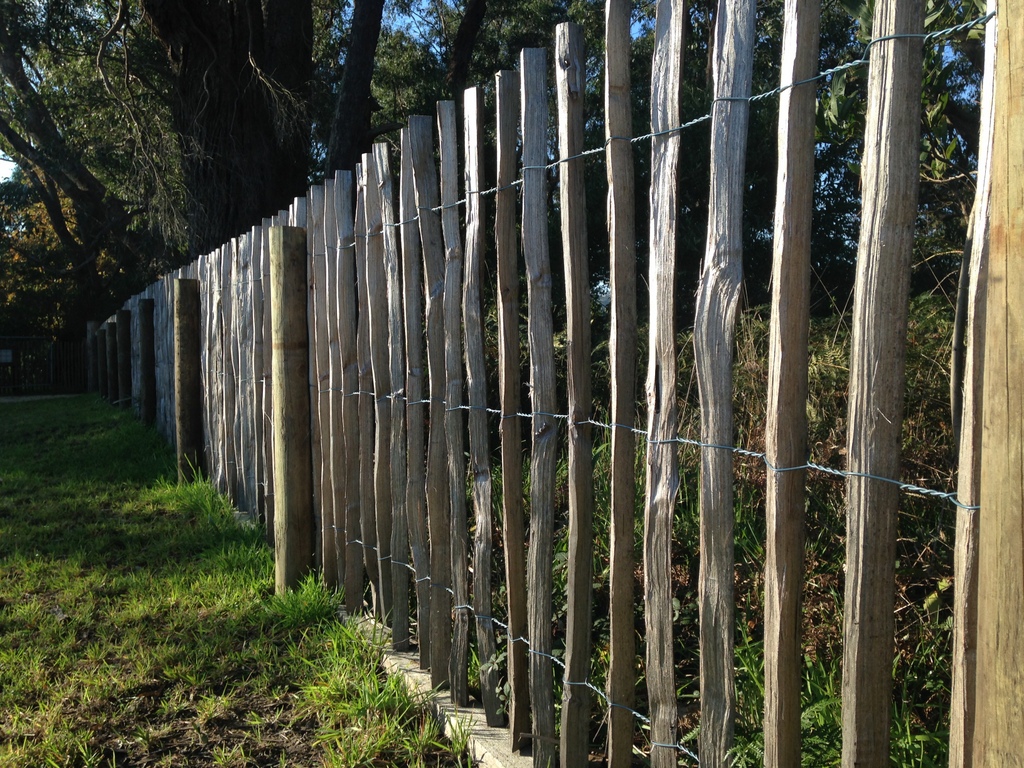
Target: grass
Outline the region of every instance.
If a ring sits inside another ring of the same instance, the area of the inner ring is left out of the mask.
[[[444,740],[422,703],[399,682],[382,674],[382,642],[371,643],[337,619],[338,598],[310,578],[291,594],[274,597],[272,560],[258,530],[236,523],[230,506],[208,484],[175,485],[172,455],[160,436],[91,396],[0,405],[0,684],[0,766],[359,766],[464,764],[464,745]]]

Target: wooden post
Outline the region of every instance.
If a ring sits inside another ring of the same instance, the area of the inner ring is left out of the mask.
[[[256,456],[259,444],[256,438],[255,402],[259,386],[258,377],[255,370],[255,330],[253,320],[255,313],[256,294],[259,288],[258,265],[254,258],[255,240],[252,229],[237,236],[236,278],[236,304],[233,314],[237,349],[236,452],[237,472],[239,479],[239,510],[248,514],[253,521],[258,520],[259,508],[257,488],[258,461]]]
[[[742,276],[742,210],[746,145],[753,57],[755,12],[755,0],[719,0],[715,32],[714,87],[711,133],[711,185],[707,242],[697,301],[694,335],[695,363],[701,406],[701,440],[713,446],[729,446],[733,442],[732,387],[733,337]],[[732,452],[715,447],[701,449],[699,606],[700,610],[700,692],[701,712],[700,753],[702,762],[711,766],[726,765],[732,745],[735,713],[734,658],[734,572]]]
[[[545,49],[523,49],[520,60],[522,125],[523,200],[522,227],[523,251],[526,263],[529,311],[528,324],[532,403],[531,512],[528,563],[528,624],[531,647],[534,652],[530,657],[530,695],[533,714],[533,753],[535,764],[549,767],[557,762],[553,685],[552,649],[553,587],[554,486],[558,447],[558,425],[553,415],[557,409],[555,385],[551,277],[547,223],[547,78]]]
[[[652,181],[650,195],[650,233],[649,284],[651,292],[648,369],[646,386],[648,443],[644,520],[644,609],[646,634],[646,674],[651,723],[650,738],[653,744],[674,745],[676,741],[677,710],[672,640],[671,565],[672,524],[679,481],[675,440],[677,436],[676,357],[674,317],[677,206],[676,181],[680,144],[679,133],[665,133],[652,138]],[[651,131],[657,134],[680,124],[679,94],[685,7],[683,0],[659,0],[657,7],[651,105]],[[651,763],[654,768],[675,768],[678,756],[674,746],[651,747]]]
[[[226,335],[224,327],[223,296],[224,277],[221,269],[224,259],[223,248],[216,248],[205,259],[202,280],[207,298],[203,305],[205,317],[203,325],[205,356],[204,374],[206,381],[204,392],[204,407],[206,411],[208,462],[207,470],[211,482],[218,491],[228,494],[225,451],[226,435],[224,406],[224,391],[226,376],[224,368],[224,340]]]
[[[326,232],[327,184],[312,187],[308,192],[309,208],[307,241],[310,269],[310,304],[308,308],[311,336],[310,344],[311,396],[311,428],[315,521],[318,525],[315,532],[320,557],[316,558],[324,585],[333,588],[337,583],[337,559],[333,525],[334,515],[330,457],[329,295],[327,280],[327,245]]]
[[[513,750],[520,750],[529,734],[529,688],[527,646],[521,638],[527,638],[526,558],[521,542],[525,541],[521,424],[520,418],[521,358],[519,323],[519,276],[516,225],[516,190],[512,185],[516,178],[520,79],[517,71],[502,71],[496,74],[497,148],[497,191],[495,199],[495,233],[498,287],[499,357],[499,381],[502,418],[500,424],[501,446],[503,534],[505,557],[506,592],[508,603],[508,661],[509,701],[508,706],[510,745]]]
[[[174,300],[175,280],[195,276],[195,261],[190,264],[164,277],[161,282],[158,310],[160,320],[157,324],[162,337],[158,347],[158,373],[161,381],[158,387],[159,398],[158,423],[161,432],[176,451],[175,378],[174,365],[175,343]]]
[[[101,325],[96,331],[96,353],[95,362],[96,368],[97,390],[100,397],[104,399],[108,399],[109,395],[107,373],[107,344],[106,340],[107,332],[106,328]]]
[[[335,199],[339,186],[334,178],[325,181],[324,235],[325,239],[325,310],[327,327],[328,365],[323,385],[327,388],[326,410],[321,419],[325,443],[325,493],[330,492],[331,517],[324,526],[325,536],[329,538],[331,551],[335,554],[330,562],[333,568],[332,580],[328,582],[328,564],[325,556],[324,577],[328,587],[336,590],[342,588],[347,567],[346,533],[345,516],[346,504],[343,405],[343,373],[340,340],[339,276],[340,256],[338,245],[337,207]]]
[[[264,365],[268,357],[267,351],[271,346],[269,335],[264,333],[265,316],[264,305],[268,307],[269,279],[264,276],[264,237],[262,225],[257,225],[251,230],[252,254],[253,306],[251,321],[253,338],[252,363],[254,393],[252,405],[255,447],[256,505],[255,509],[256,519],[262,526],[267,524],[267,497],[270,492],[270,484],[268,478],[267,446],[268,424],[265,408],[267,397],[268,378],[264,371]]]
[[[409,120],[416,202],[423,255],[426,301],[425,323],[428,365],[430,406],[427,457],[427,479],[426,498],[430,547],[431,604],[430,641],[431,685],[435,687],[448,684],[452,641],[451,598],[447,591],[451,585],[450,514],[445,449],[445,375],[443,314],[444,310],[444,247],[438,208],[440,204],[437,171],[433,158],[432,120],[427,116],[411,116]]]
[[[477,650],[479,661],[479,679],[487,724],[493,727],[504,725],[498,693],[499,670],[493,661],[497,651],[492,615],[491,586],[492,568],[492,487],[488,440],[486,374],[481,286],[481,267],[484,256],[484,233],[485,221],[480,192],[483,188],[480,126],[481,88],[475,87],[464,92],[464,185],[466,200],[466,224],[463,308],[467,394],[469,408],[468,419],[475,526],[474,541],[473,604],[476,621]]]
[[[356,280],[358,316],[356,352],[358,375],[358,434],[360,527],[364,565],[370,582],[372,609],[377,616],[383,616],[379,556],[378,549],[374,473],[374,389],[371,354],[371,330],[370,301],[367,289],[367,256],[369,236],[367,225],[367,169],[361,164],[356,166],[357,192],[355,215]]]
[[[468,612],[469,608],[466,489],[466,465],[464,443],[464,378],[462,356],[462,289],[463,255],[459,228],[456,105],[452,100],[437,103],[440,154],[441,214],[445,252],[444,321],[446,396],[445,430],[448,459],[452,577],[454,608],[454,629],[450,667],[451,698],[454,704],[468,706]]]
[[[174,366],[175,426],[178,478],[179,483],[190,483],[204,475],[202,386],[201,375],[201,311],[199,281],[194,279],[174,279]]]
[[[981,502],[982,414],[986,317],[986,284],[988,272],[992,150],[994,127],[994,97],[997,20],[992,18],[986,28],[985,67],[981,93],[981,115],[977,183],[964,252],[964,271],[968,278],[958,297],[958,315],[962,303],[966,317],[963,341],[962,375],[951,386],[961,387],[957,497],[963,507],[958,507],[954,551],[954,576],[952,676],[950,715],[949,768],[973,768],[975,762],[973,744],[977,720],[978,560],[980,513],[976,508]],[[990,12],[995,10],[994,0],[988,4]]]
[[[115,406],[119,404],[119,378],[118,355],[118,329],[116,321],[108,321],[107,326],[106,348],[107,392],[108,403]]]
[[[345,502],[344,514],[346,557],[345,588],[346,611],[351,615],[361,608],[363,596],[363,552],[361,544],[360,491],[358,381],[356,325],[357,312],[356,299],[356,262],[354,189],[352,171],[336,173],[335,200],[338,232],[339,262],[338,291],[339,334],[342,374],[342,402]]]
[[[117,320],[117,366],[118,396],[117,405],[122,408],[127,409],[132,406],[133,396],[131,359],[132,355],[132,312],[127,309],[119,309],[116,314]]]
[[[321,402],[325,395],[325,384],[321,379],[321,335],[326,333],[326,327],[321,324],[321,309],[323,278],[322,273],[325,267],[324,238],[323,232],[325,199],[323,185],[314,185],[307,190],[306,199],[307,215],[305,224],[307,236],[307,320],[309,349],[308,362],[309,367],[308,376],[310,396],[310,431],[314,532],[314,567],[323,577],[324,543],[324,522],[326,515],[325,496],[323,492],[324,468],[321,420]]]
[[[407,474],[406,503],[411,551],[415,568],[418,642],[420,669],[430,669],[430,605],[431,601],[429,547],[426,511],[426,472],[425,417],[427,409],[424,400],[423,273],[418,225],[416,221],[416,204],[410,131],[406,126],[401,133],[400,210],[404,296],[406,350],[407,444]]]
[[[202,404],[203,412],[205,473],[211,483],[215,484],[215,463],[214,446],[216,442],[217,428],[216,408],[214,408],[216,372],[219,358],[213,353],[213,339],[217,314],[214,310],[219,295],[213,275],[212,263],[216,252],[211,252],[198,258],[197,275],[203,294],[201,305],[201,351]]]
[[[365,180],[366,258],[365,291],[369,313],[369,332],[368,345],[372,379],[374,422],[373,468],[374,504],[376,524],[382,618],[389,627],[392,621],[393,605],[391,570],[391,542],[393,527],[391,472],[391,387],[388,346],[389,342],[386,277],[385,273],[383,231],[381,214],[380,191],[372,154],[363,154],[362,167]]]
[[[783,768],[801,763],[800,702],[802,672],[801,611],[804,553],[804,470],[789,469],[805,464],[807,433],[806,418],[811,226],[813,208],[816,90],[813,82],[784,90],[780,97],[778,138],[779,154],[775,211],[766,444],[766,457],[771,467],[766,478],[767,553],[765,571],[765,720],[765,768]],[[810,78],[817,72],[820,4],[817,0],[790,0],[786,1],[781,63],[781,82],[784,87]]]
[[[270,283],[270,230],[274,223],[274,218],[264,218],[261,230],[261,250],[260,269],[263,292],[262,324],[263,344],[262,376],[263,380],[263,400],[262,404],[264,439],[263,445],[266,487],[264,497],[266,539],[272,549],[274,545],[274,500],[275,496],[274,479],[274,468],[275,464],[273,418],[273,355]]]
[[[244,261],[244,235],[234,238],[227,244],[228,270],[225,285],[225,304],[231,310],[225,326],[230,341],[226,346],[226,364],[231,373],[230,401],[226,405],[226,421],[229,441],[231,445],[231,458],[228,468],[230,487],[234,489],[233,502],[239,511],[248,512],[244,480],[246,472],[246,447],[252,443],[251,437],[245,434],[246,428],[243,417],[245,396],[251,391],[245,374],[242,348],[244,337],[242,322],[245,312],[243,296],[249,291],[249,278]]]
[[[631,764],[635,728],[634,715],[625,708],[634,706],[636,681],[634,612],[635,522],[635,475],[636,373],[637,349],[636,260],[633,150],[629,139],[632,134],[630,71],[631,37],[630,33],[631,3],[627,0],[607,0],[605,8],[605,103],[606,161],[608,184],[608,224],[612,299],[611,310],[610,354],[612,435],[611,439],[610,580],[610,654],[607,688],[608,698],[617,706],[609,707],[607,749],[609,768],[628,768]]]
[[[844,606],[843,713],[843,768],[881,768],[889,764],[895,586],[894,579],[898,486],[869,477],[899,478],[900,444],[905,382],[904,374],[909,282],[917,203],[919,161],[922,42],[918,39],[903,37],[923,34],[923,1],[879,0],[874,7],[873,36],[885,40],[871,47],[862,177],[863,200],[855,286],[849,396],[848,445],[847,512],[847,568]]]
[[[393,184],[387,144],[378,143],[372,148],[381,214],[386,300],[389,400],[384,406],[390,409],[389,472],[393,510],[390,547],[391,559],[388,577],[391,582],[392,604],[392,647],[396,650],[407,650],[409,643],[409,533],[406,506],[407,466],[404,320],[402,301],[403,292],[394,207]]]
[[[1024,453],[1021,440],[1024,351],[1024,326],[1019,307],[1024,284],[1021,256],[1024,251],[1024,70],[1024,33],[1019,22],[1024,12],[1022,0],[1000,0],[995,75],[995,113],[992,161],[989,268],[986,325],[979,565],[977,716],[974,744],[977,766],[1024,766],[1024,754],[1021,750],[1021,726],[1024,721],[1024,592],[1020,589],[1024,574]]]
[[[576,683],[562,687],[561,759],[563,768],[586,765],[589,761],[590,700],[589,689],[581,683],[588,679],[590,667],[593,540],[593,462],[590,417],[592,407],[591,384],[590,295],[583,158],[577,156],[584,150],[583,129],[583,97],[585,90],[585,63],[582,27],[566,22],[556,26],[556,86],[558,109],[560,210],[566,297],[568,367],[567,375],[569,452],[568,457],[568,560],[570,564],[567,580],[566,680]]]
[[[139,360],[140,370],[140,403],[139,408],[141,421],[147,425],[154,425],[156,417],[156,367],[154,321],[155,304],[154,299],[143,299],[139,301],[140,356]]]
[[[97,334],[99,329],[99,325],[98,321],[87,321],[86,338],[87,378],[87,392],[98,392],[98,371],[99,373],[97,342]]]
[[[220,303],[220,319],[223,336],[219,341],[219,353],[221,357],[221,381],[218,406],[220,414],[220,473],[221,489],[236,506],[239,502],[239,478],[236,451],[237,428],[235,424],[237,392],[236,362],[237,358],[236,337],[233,324],[234,310],[234,288],[232,275],[236,261],[236,242],[230,241],[220,247],[219,273]]]
[[[275,582],[277,595],[293,589],[313,567],[314,536],[312,506],[312,488],[311,447],[309,439],[310,409],[308,373],[307,283],[306,268],[306,230],[299,227],[272,227],[270,233],[272,337],[274,352],[273,358],[275,457]]]

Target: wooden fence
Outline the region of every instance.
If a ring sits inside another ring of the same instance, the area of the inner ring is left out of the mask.
[[[40,395],[58,393],[78,393],[86,390],[86,362],[82,342],[63,341],[34,337],[0,337],[0,396]]]
[[[700,748],[679,744],[670,571],[674,507],[679,484],[674,299],[677,209],[674,184],[684,136],[677,101],[684,4],[659,0],[651,97],[651,186],[646,413],[637,410],[636,248],[629,104],[629,3],[607,4],[605,146],[583,150],[584,51],[578,27],[559,25],[552,62],[544,49],[523,50],[518,69],[495,75],[496,179],[483,178],[483,91],[466,90],[460,119],[454,102],[439,102],[436,117],[412,117],[401,133],[399,156],[382,144],[281,212],[149,287],[118,318],[137,340],[153,320],[152,363],[138,344],[120,353],[132,391],[110,399],[141,401],[149,368],[155,385],[155,426],[175,440],[174,282],[197,279],[201,296],[201,368],[205,472],[237,505],[275,529],[275,387],[271,277],[274,227],[301,226],[306,232],[309,423],[313,568],[330,587],[343,587],[349,611],[368,609],[390,626],[395,648],[417,647],[421,664],[460,706],[469,704],[470,632],[475,634],[481,703],[492,726],[507,722],[513,748],[531,750],[536,764],[586,765],[594,719],[608,718],[608,764],[629,765],[638,744],[656,765],[728,765],[735,717],[732,457],[732,345],[741,276],[742,187],[754,17],[751,0],[730,1],[716,29],[712,139],[712,200],[695,335],[701,406],[700,569]],[[859,249],[849,422],[847,585],[843,698],[844,765],[887,765],[892,675],[894,518],[900,487],[898,472],[910,240],[916,195],[922,4],[880,0],[876,5],[864,163],[864,226]],[[818,3],[787,2],[780,97],[779,168],[767,438],[761,457],[768,468],[768,535],[765,571],[765,765],[800,764],[800,611],[805,473],[822,469],[806,460],[807,325]],[[584,155],[606,157],[612,304],[610,425],[592,419],[589,279],[584,199]],[[611,432],[610,653],[606,687],[592,684],[593,431]],[[637,441],[646,455],[643,566],[645,712],[635,710],[634,489]],[[568,573],[564,656],[553,655],[554,548],[557,468],[565,443],[567,438]],[[549,186],[557,175],[565,293],[555,296],[549,247]],[[555,304],[565,303],[566,401],[556,391]],[[970,763],[973,700],[964,707],[951,751],[961,765]],[[557,96],[557,159],[549,159],[548,100],[552,86]],[[497,286],[485,286],[481,269],[486,249],[495,252]],[[497,353],[485,343],[484,306],[496,313]],[[522,358],[520,280],[526,287],[528,361]],[[492,573],[496,539],[502,539],[504,574]],[[529,400],[520,402],[521,370],[528,370]],[[114,336],[108,323],[100,331],[108,356]],[[973,668],[963,665],[953,674],[969,686]],[[976,515],[974,500],[958,505],[961,516]]]

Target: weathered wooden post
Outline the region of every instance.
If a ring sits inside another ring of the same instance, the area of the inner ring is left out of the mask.
[[[571,564],[567,579],[566,680],[584,681],[590,672],[593,539],[593,449],[589,419],[592,407],[591,376],[590,292],[587,253],[586,211],[583,158],[578,156],[584,149],[583,115],[584,71],[583,29],[578,25],[566,22],[556,26],[556,84],[558,112],[560,206],[567,317],[568,464],[569,482],[568,557]],[[590,690],[584,685],[567,685],[563,687],[560,753],[562,766],[584,766],[589,762]]]
[[[679,481],[675,439],[678,427],[676,389],[677,368],[674,324],[676,230],[677,218],[676,179],[681,142],[679,134],[666,132],[680,123],[679,100],[681,53],[684,30],[684,6],[681,0],[659,0],[657,7],[654,61],[651,86],[651,130],[656,134],[651,143],[650,238],[649,279],[651,290],[648,372],[646,386],[648,440],[644,519],[644,607],[646,639],[646,674],[651,723],[651,740],[660,746],[651,750],[651,763],[654,768],[674,768],[678,761],[675,745],[678,714],[674,676],[671,597],[671,550],[672,524]]]
[[[871,47],[862,174],[863,200],[854,297],[848,416],[847,532],[842,704],[843,768],[881,768],[889,764],[895,585],[894,577],[899,489],[895,484],[876,479],[899,477],[905,379],[905,358],[909,287],[919,175],[920,105],[924,3],[919,0],[879,0],[874,7],[873,35],[883,40]]]
[[[553,349],[552,282],[547,226],[547,60],[546,49],[523,49],[520,55],[523,177],[522,192],[522,247],[527,270],[528,322],[532,424],[531,479],[530,483],[531,511],[528,559],[528,633],[533,653],[530,657],[530,697],[533,714],[533,756],[536,766],[552,765],[558,760],[554,700],[553,640],[552,636],[555,480],[558,451],[558,424],[553,415],[557,408]]]
[[[419,661],[420,669],[430,669],[430,615],[431,589],[429,581],[429,543],[426,512],[426,419],[423,317],[423,271],[413,175],[411,136],[408,128],[403,128],[401,136],[400,211],[402,282],[404,289],[403,304],[405,312],[407,425],[407,469],[406,502],[410,544],[416,575],[416,596]]]
[[[369,369],[373,428],[372,475],[378,563],[381,614],[389,628],[392,621],[391,543],[394,512],[391,491],[391,405],[388,398],[391,392],[390,373],[388,357],[387,289],[384,265],[384,248],[379,186],[372,155],[368,153],[362,156],[362,170],[365,183],[364,210],[366,232],[365,285],[364,295],[367,301],[369,334],[365,339],[364,351],[368,352]]]
[[[119,309],[116,314],[117,320],[117,373],[119,398],[115,403],[122,408],[127,408],[131,406],[133,393],[131,369],[132,342],[131,337],[132,311],[125,309]]]
[[[409,116],[409,127],[415,191],[423,258],[426,302],[425,331],[427,350],[430,407],[427,453],[426,499],[430,548],[430,572],[432,579],[430,638],[431,683],[434,688],[448,683],[452,640],[451,599],[446,590],[451,581],[451,550],[444,424],[445,420],[445,379],[443,314],[444,300],[444,249],[440,216],[437,210],[440,204],[437,170],[433,160],[432,120],[427,116]]]
[[[487,723],[491,726],[504,725],[498,693],[499,670],[494,661],[497,650],[493,623],[489,618],[492,614],[491,588],[492,570],[492,487],[488,440],[486,374],[481,292],[485,221],[482,202],[483,177],[480,109],[483,101],[482,89],[475,87],[466,90],[464,97],[464,169],[466,204],[466,231],[464,257],[464,276],[463,321],[465,332],[466,387],[469,407],[468,424],[475,525],[473,563],[473,602],[476,619],[477,648],[480,664],[479,679]]]
[[[95,333],[96,341],[96,358],[95,358],[97,385],[97,391],[101,398],[105,399],[109,398],[107,372],[107,345],[106,340],[107,332],[106,328],[101,325]]]
[[[336,589],[343,587],[347,564],[346,538],[347,532],[345,515],[346,505],[343,406],[343,380],[340,329],[341,314],[338,302],[339,265],[337,207],[335,199],[339,193],[336,178],[325,180],[324,243],[325,250],[324,277],[325,305],[330,306],[325,312],[328,358],[326,373],[327,397],[323,403],[322,428],[325,450],[325,486],[329,487],[331,516],[329,522],[322,527],[334,553],[330,561],[325,557],[324,581],[329,588]]]
[[[751,0],[719,0],[715,33],[714,96],[711,125],[711,191],[706,248],[697,301],[694,333],[695,363],[701,407],[701,428],[700,519],[700,566],[698,587],[700,619],[700,689],[701,711],[700,756],[704,765],[726,765],[732,744],[736,702],[734,678],[734,588],[733,491],[732,452],[714,446],[730,445],[733,439],[732,384],[733,339],[742,278],[742,211],[747,128],[748,124],[755,23],[755,3]]]
[[[98,373],[99,369],[98,360],[97,336],[99,328],[98,321],[87,321],[86,340],[87,380],[87,392],[95,392],[98,388]]]
[[[116,321],[107,322],[106,347],[107,399],[110,404],[116,405],[118,401],[118,330]]]
[[[405,361],[403,291],[393,195],[393,187],[387,145],[375,144],[373,148],[373,161],[376,173],[383,230],[383,248],[386,283],[390,391],[395,395],[391,401],[390,465],[391,495],[393,507],[391,548],[392,642],[394,650],[407,650],[409,642],[409,569],[406,562],[409,556],[409,532],[406,505],[407,470],[406,405],[408,398],[405,385]]]
[[[804,464],[807,440],[807,408],[809,299],[812,198],[814,187],[814,153],[816,90],[813,81],[787,88],[780,96],[779,159],[775,210],[766,453],[769,464],[778,471],[768,472],[766,499],[767,534],[765,576],[765,752],[765,768],[778,768],[800,764],[801,750],[800,696],[802,676],[801,598],[804,551],[804,470],[792,469]],[[786,0],[783,35],[781,82],[784,87],[810,79],[817,69],[820,7],[818,0]]]
[[[987,279],[988,271],[994,111],[995,60],[997,20],[993,18],[987,23],[984,73],[981,94],[978,164],[975,197],[969,222],[959,289],[957,313],[964,321],[959,345],[954,331],[951,383],[954,423],[959,425],[959,461],[956,496],[962,506],[957,508],[953,573],[954,592],[949,741],[949,768],[974,768],[973,744],[977,711],[978,597],[980,498]],[[995,0],[989,0],[989,9],[995,11]]]
[[[1019,308],[1024,283],[1021,256],[1024,251],[1024,79],[1020,63],[1024,58],[1024,29],[1019,22],[1024,9],[1022,0],[1000,0],[995,76],[995,112],[992,159],[988,286],[985,347],[978,593],[977,711],[974,742],[976,766],[1023,766],[1024,760],[1020,746],[1024,706],[1024,569],[1024,453],[1022,437],[1024,386],[1020,373],[1024,365],[1024,321]]]
[[[631,765],[635,722],[632,712],[636,684],[634,611],[635,523],[635,477],[636,365],[637,357],[636,254],[633,153],[630,72],[631,35],[630,30],[631,3],[627,0],[607,0],[605,7],[605,98],[606,164],[608,183],[608,228],[610,263],[611,311],[610,355],[611,391],[611,469],[609,611],[610,653],[606,695],[619,706],[608,709],[607,755],[609,768],[627,768]]]
[[[344,522],[345,527],[346,565],[345,579],[346,609],[351,615],[362,606],[363,590],[364,559],[361,544],[359,448],[358,385],[356,315],[356,260],[353,175],[351,171],[337,172],[335,203],[337,218],[339,253],[338,303],[341,370],[343,440],[345,501]]]
[[[372,611],[381,616],[380,556],[377,549],[377,527],[374,475],[374,419],[369,300],[367,289],[367,252],[369,240],[366,214],[367,182],[366,173],[362,164],[356,164],[355,175],[357,184],[354,227],[355,237],[356,294],[357,318],[356,328],[357,414],[359,489],[360,536],[364,565],[370,584]]]
[[[308,329],[307,325],[306,230],[300,227],[274,227],[270,229],[271,284],[270,289],[272,322],[274,411],[275,539],[276,593],[281,594],[297,586],[301,578],[312,570],[314,553],[312,495],[312,464],[309,431],[310,418]]]
[[[155,303],[153,299],[141,299],[139,303],[139,334],[140,356],[139,361],[140,373],[139,415],[142,422],[147,425],[151,425],[155,422],[156,414],[156,377],[155,354],[154,319]]]
[[[175,401],[175,422],[178,476],[179,483],[188,483],[203,475],[203,417],[201,371],[201,335],[199,281],[194,279],[174,279],[174,363]]]
[[[452,101],[440,101],[437,105],[440,153],[441,214],[445,251],[444,320],[446,395],[445,433],[448,456],[452,590],[455,606],[452,654],[449,667],[452,701],[458,706],[468,705],[468,608],[469,598],[467,550],[466,469],[463,404],[464,374],[462,367],[462,298],[463,254],[459,234],[457,160],[456,104]]]
[[[272,218],[264,218],[261,230],[261,255],[260,266],[261,284],[263,292],[263,311],[262,324],[263,346],[262,374],[263,380],[263,400],[262,405],[264,437],[262,448],[265,473],[264,511],[265,515],[265,535],[268,545],[273,549],[274,525],[274,454],[272,418],[273,410],[272,362],[273,355],[270,298],[270,257],[269,232],[276,220]]]
[[[502,417],[500,425],[501,441],[503,537],[505,544],[505,567],[509,635],[513,638],[525,638],[527,630],[526,558],[520,542],[526,541],[523,496],[523,465],[520,410],[521,370],[521,350],[519,320],[519,291],[518,246],[516,231],[516,150],[518,126],[520,78],[517,71],[503,71],[496,75],[495,88],[497,120],[497,192],[495,196],[495,241],[498,283],[499,353],[499,380]],[[529,691],[527,647],[525,642],[509,642],[507,675],[509,682],[508,716],[511,748],[519,751],[529,732]]]

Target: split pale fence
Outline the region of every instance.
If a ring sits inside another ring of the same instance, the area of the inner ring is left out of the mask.
[[[368,610],[389,626],[395,649],[417,646],[421,666],[463,707],[477,688],[489,725],[508,724],[512,747],[530,750],[537,764],[586,765],[595,721],[608,717],[608,764],[629,765],[637,745],[660,765],[728,764],[735,716],[732,457],[738,451],[763,459],[769,470],[765,629],[765,763],[799,765],[800,603],[805,472],[827,469],[806,461],[807,300],[818,22],[814,3],[787,3],[781,97],[769,428],[764,452],[732,448],[732,344],[739,289],[743,158],[750,85],[753,2],[736,2],[716,31],[715,107],[710,114],[684,124],[678,106],[684,4],[659,0],[651,92],[651,135],[631,139],[628,3],[608,2],[604,146],[584,150],[585,59],[580,29],[568,23],[557,28],[553,60],[544,49],[523,50],[517,70],[496,74],[492,116],[478,87],[465,92],[461,106],[442,101],[435,117],[411,117],[395,147],[382,144],[281,212],[150,286],[94,334],[98,385],[106,398],[142,411],[152,390],[152,420],[169,441],[176,440],[175,283],[197,280],[203,472],[240,508],[283,536],[276,464],[291,446],[274,445],[286,388],[307,391],[308,429],[286,441],[309,442],[308,569],[344,592],[348,611]],[[865,169],[882,179],[863,193],[873,226],[862,234],[857,295],[875,298],[854,331],[855,366],[869,370],[851,389],[851,465],[846,477],[856,539],[847,544],[850,571],[872,577],[848,579],[847,654],[843,693],[844,758],[857,765],[886,765],[892,664],[892,514],[901,483],[896,482],[892,433],[856,426],[883,407],[898,415],[897,381],[857,394],[879,366],[902,377],[902,342],[884,336],[905,328],[908,245],[891,236],[903,230],[917,174],[916,116],[897,134],[877,116],[918,108],[922,19],[879,1],[870,59],[872,73]],[[712,128],[713,201],[695,329],[703,438],[690,442],[678,436],[674,299],[677,207],[674,186],[686,128],[707,120]],[[702,717],[699,747],[680,744],[673,648],[671,554],[680,444],[695,444],[701,455],[699,583]],[[593,419],[591,299],[584,187],[589,154],[607,160],[611,309],[610,424]],[[612,462],[609,672],[603,689],[592,682],[594,432],[611,432]],[[645,394],[637,392],[636,226],[649,227],[649,354]],[[300,301],[307,363],[297,382],[275,368],[278,313]],[[305,231],[304,291],[275,297],[271,281],[282,240],[278,226]],[[633,222],[633,141],[651,143],[650,222]],[[556,595],[553,577],[555,520],[567,519],[568,584]],[[553,266],[549,251],[551,186],[557,179],[562,263]],[[643,595],[634,589],[634,520],[643,515]],[[564,656],[553,647],[554,600],[565,600]],[[646,505],[634,509],[637,449],[645,452]],[[647,692],[643,712],[633,703],[640,646]],[[568,492],[561,510],[555,488],[563,456]],[[647,633],[638,645],[633,619],[640,600]],[[555,92],[557,136],[549,135],[549,93]],[[558,395],[556,363],[565,365],[566,397]],[[480,679],[469,682],[472,634]],[[969,732],[951,750],[969,753]],[[487,125],[493,125],[494,148],[483,146]],[[490,282],[482,268],[494,253]],[[530,396],[521,401],[524,372]]]

